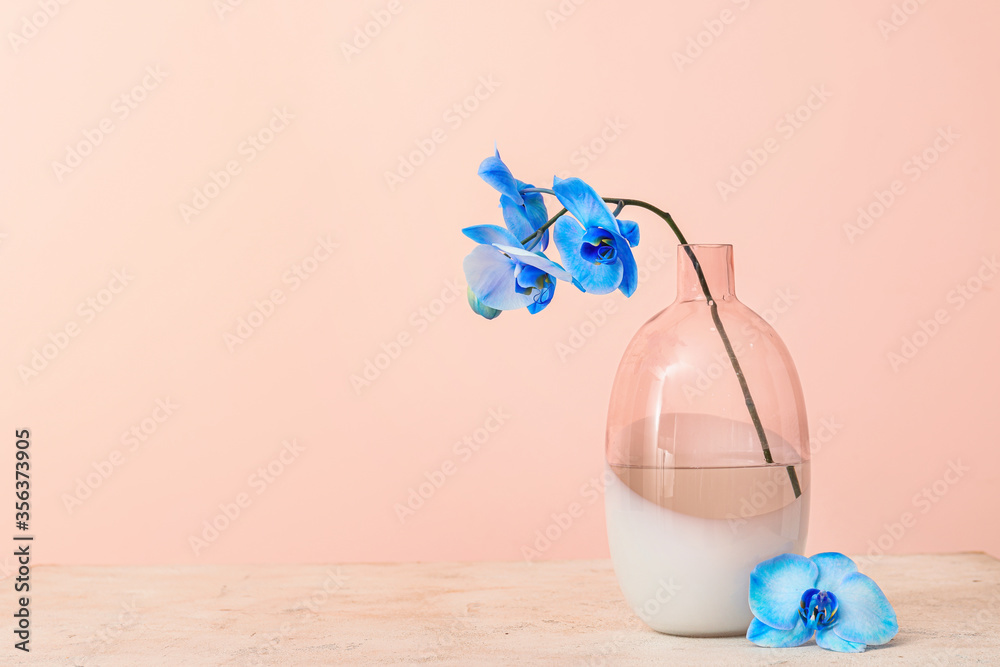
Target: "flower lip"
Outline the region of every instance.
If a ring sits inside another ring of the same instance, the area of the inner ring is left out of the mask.
[[[612,263],[618,260],[617,251],[611,239],[601,239],[598,243],[594,244],[585,240],[581,246],[580,253],[583,259],[592,263],[600,265]]]
[[[831,592],[810,588],[803,593],[800,603],[799,614],[802,619],[809,627],[822,628],[832,625],[836,620],[835,616],[839,605],[836,596]]]

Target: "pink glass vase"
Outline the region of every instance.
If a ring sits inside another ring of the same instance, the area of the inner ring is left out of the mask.
[[[689,636],[726,636],[744,634],[752,618],[748,603],[749,574],[757,563],[785,552],[802,553],[807,530],[809,502],[809,453],[806,414],[800,383],[789,353],[771,326],[735,298],[732,245],[679,245],[677,300],[641,327],[626,349],[615,378],[608,416],[606,458],[606,503],[609,543],[617,579],[630,606],[651,628],[664,633]]]

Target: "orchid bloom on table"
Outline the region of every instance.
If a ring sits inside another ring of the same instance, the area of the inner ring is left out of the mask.
[[[886,596],[872,579],[858,571],[856,564],[843,554],[828,551],[809,558],[793,554],[783,554],[758,564],[750,575],[749,605],[755,617],[747,631],[747,638],[757,645],[767,647],[790,647],[799,646],[815,636],[816,642],[821,648],[841,652],[863,652],[867,646],[887,643],[898,633],[898,625],[896,615]]]

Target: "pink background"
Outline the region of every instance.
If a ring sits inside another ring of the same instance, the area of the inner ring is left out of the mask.
[[[645,198],[671,211],[692,241],[734,243],[738,295],[771,320],[797,360],[815,441],[810,550],[878,554],[980,550],[1000,555],[997,429],[1000,320],[994,262],[999,251],[997,133],[1000,7],[996,3],[838,2],[503,2],[224,3],[46,2],[15,0],[2,8],[3,150],[0,207],[1,396],[10,468],[15,428],[32,429],[32,520],[37,563],[306,562],[525,558],[584,558],[607,557],[603,504],[587,486],[601,474],[606,406],[618,359],[635,329],[674,298],[675,240],[655,218],[637,213],[643,237],[636,256],[647,277],[634,297],[591,297],[563,287],[546,312],[480,320],[464,303],[461,259],[472,247],[460,227],[501,221],[495,194],[475,174],[496,141],[518,177],[546,186],[554,173],[580,175],[606,195]],[[547,547],[536,538],[574,501],[585,511]],[[422,146],[430,153],[401,181],[385,177]],[[741,168],[751,176],[724,197],[717,185]],[[878,212],[883,214],[855,230],[859,206]],[[593,326],[589,314],[608,305],[615,311]],[[366,26],[375,36],[345,49]]]

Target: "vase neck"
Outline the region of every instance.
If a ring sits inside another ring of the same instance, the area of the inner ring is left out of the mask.
[[[707,300],[700,277],[692,260],[696,260],[701,269],[701,273],[714,299],[718,300],[735,296],[732,244],[717,245],[693,244],[678,246],[677,266],[678,270],[677,287],[677,301]]]

